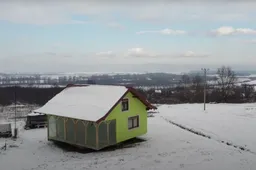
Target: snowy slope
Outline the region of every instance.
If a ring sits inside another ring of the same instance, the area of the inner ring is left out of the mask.
[[[251,151],[256,152],[256,138],[255,134],[256,124],[256,104],[207,104],[207,110],[203,111],[203,104],[182,104],[180,105],[169,105],[160,106],[159,110],[162,116],[174,122],[187,127],[204,133],[210,136],[215,139],[227,142],[250,149]]]
[[[147,140],[130,148],[126,148],[109,151],[107,150],[98,152],[84,153],[80,153],[73,151],[67,151],[57,145],[47,141],[46,136],[46,129],[29,130],[20,132],[20,138],[15,143],[18,147],[9,148],[5,151],[0,151],[0,161],[1,169],[20,170],[65,170],[69,169],[76,170],[104,170],[108,169],[115,170],[165,170],[169,169],[176,170],[222,170],[235,170],[254,169],[256,166],[256,155],[248,152],[244,152],[229,146],[220,143],[213,140],[201,137],[174,126],[166,121],[161,117],[163,113],[160,113],[148,119],[148,134],[142,137]],[[14,143],[9,141],[7,143]]]

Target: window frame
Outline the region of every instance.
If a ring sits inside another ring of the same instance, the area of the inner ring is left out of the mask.
[[[139,115],[134,116],[128,117],[128,127],[127,125],[128,129],[128,130],[132,130],[140,127],[140,120],[139,122],[140,118]],[[132,120],[132,127],[129,127],[129,121]],[[137,123],[137,126],[134,126],[134,122],[136,119]]]
[[[121,110],[122,112],[126,112],[129,111],[129,99],[127,98],[123,98],[121,101]],[[124,110],[123,107],[123,103],[126,102],[127,102],[127,110]]]

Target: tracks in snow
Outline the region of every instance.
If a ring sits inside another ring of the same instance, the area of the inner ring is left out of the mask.
[[[187,127],[177,123],[173,122],[173,121],[166,118],[162,116],[160,117],[162,118],[169,123],[170,123],[184,130],[199,136],[201,136],[205,138],[214,140],[220,143],[225,144],[228,146],[233,147],[242,151],[245,151],[253,154],[256,155],[256,152],[254,152],[247,148],[243,146],[236,145],[230,142],[218,139],[216,139],[209,135],[203,133],[194,129],[190,128]]]

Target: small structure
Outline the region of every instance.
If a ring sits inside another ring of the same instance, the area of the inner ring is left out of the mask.
[[[33,113],[29,113],[26,118],[25,130],[26,129],[31,129],[35,128],[46,127],[47,125],[47,115],[45,114],[37,113],[31,112]]]
[[[5,124],[0,124],[0,137],[5,137],[3,138],[12,137],[12,134],[11,123],[3,123]]]
[[[124,141],[147,133],[147,109],[156,109],[156,107],[152,105],[133,88],[129,87],[119,86],[91,85],[68,85],[65,89],[54,97],[42,107],[33,112],[47,114],[48,120],[48,140],[59,141],[82,147],[98,150]]]

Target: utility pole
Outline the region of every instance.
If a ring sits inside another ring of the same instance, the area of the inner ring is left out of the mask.
[[[15,111],[15,116],[14,120],[15,118],[15,123],[14,134],[14,138],[17,138],[17,134],[18,132],[16,124],[17,110],[16,105],[17,101],[16,96],[16,85],[15,83],[14,90],[14,97]]]
[[[200,69],[204,72],[204,110],[206,110],[206,93],[207,79],[207,71],[209,71],[209,69],[205,68]]]

